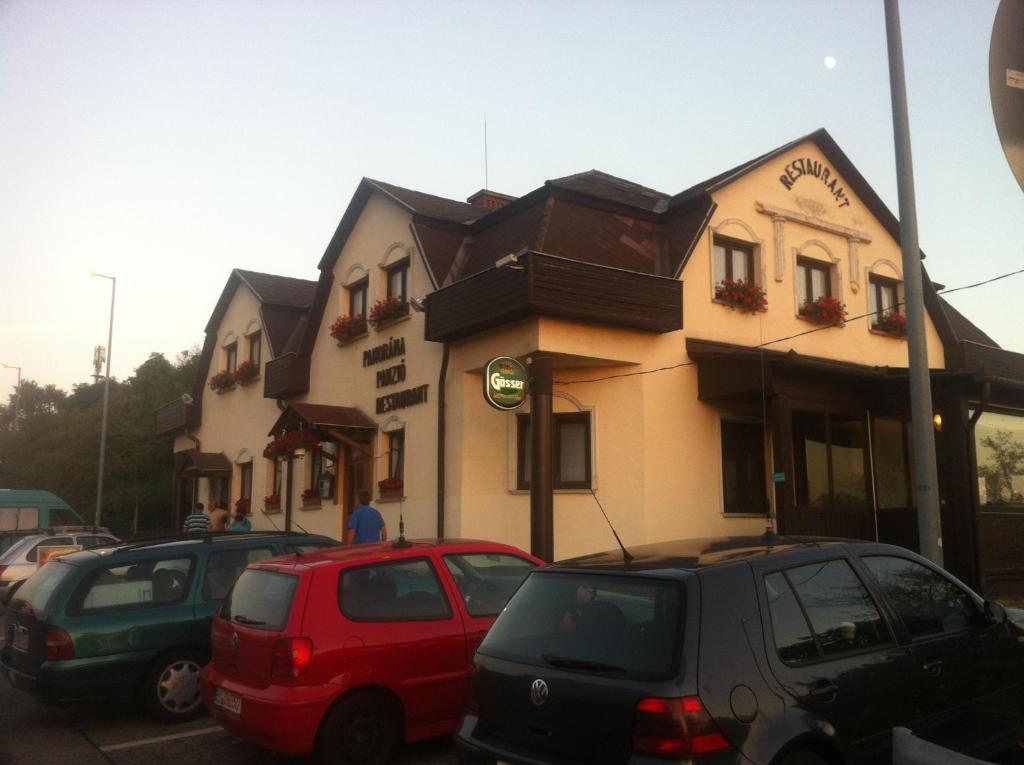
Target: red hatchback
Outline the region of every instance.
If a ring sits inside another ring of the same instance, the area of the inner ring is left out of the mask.
[[[542,562],[517,548],[490,542],[441,540],[358,545],[266,560],[248,566],[224,601],[212,625],[212,661],[202,672],[203,698],[209,710],[225,728],[266,748],[287,754],[318,753],[325,763],[385,763],[401,744],[454,732],[462,716],[472,656],[488,629],[527,573]]]

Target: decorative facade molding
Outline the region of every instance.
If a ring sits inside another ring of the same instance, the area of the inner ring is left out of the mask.
[[[411,258],[412,254],[412,247],[406,243],[401,241],[395,241],[386,250],[384,256],[379,265],[383,269],[406,258]]]
[[[774,268],[774,278],[776,282],[783,282],[785,273],[785,252],[784,229],[785,218],[774,214],[771,219],[773,226]]]

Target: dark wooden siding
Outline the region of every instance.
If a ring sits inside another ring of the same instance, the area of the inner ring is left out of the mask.
[[[298,356],[293,353],[288,353],[265,364],[264,397],[269,398],[286,398],[308,391],[309,385],[309,360]]]
[[[177,399],[159,408],[156,413],[156,435],[163,435],[171,434],[181,429],[199,427],[199,410],[194,404],[190,404],[181,399]]]
[[[1024,354],[1017,353],[998,348],[986,346],[971,342],[961,342],[960,347],[962,355],[963,368],[967,370],[976,370],[982,372],[984,376],[1024,382]]]
[[[437,341],[459,339],[527,316],[546,316],[655,332],[666,332],[682,329],[682,283],[676,280],[632,272],[535,253],[520,256],[518,264],[489,270],[428,295],[427,304],[426,339]]]

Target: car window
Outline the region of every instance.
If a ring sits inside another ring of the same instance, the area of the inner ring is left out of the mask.
[[[117,542],[117,540],[111,537],[103,536],[89,536],[83,535],[78,537],[78,542],[76,542],[84,547],[82,548],[88,548],[113,544]]]
[[[284,628],[289,616],[295,591],[300,580],[297,576],[256,569],[246,569],[242,573],[222,604],[218,614],[223,618],[252,628],[274,631],[279,631]]]
[[[956,632],[984,623],[983,615],[972,597],[955,583],[929,568],[914,561],[892,556],[865,556],[862,560],[877,580],[884,595],[913,638]]]
[[[188,594],[188,584],[193,564],[193,557],[157,560],[147,560],[106,566],[93,572],[78,590],[72,602],[72,612],[77,613],[116,609],[130,609],[155,605],[171,605],[182,602]]]
[[[49,515],[49,521],[48,528],[54,526],[68,526],[80,524],[82,523],[81,519],[72,511],[62,508],[51,508]]]
[[[45,613],[51,597],[59,585],[70,575],[75,571],[75,567],[56,560],[46,564],[26,580],[24,585],[15,592],[14,601],[20,601],[28,605],[37,615]]]
[[[0,509],[0,530],[32,529],[39,528],[39,509],[36,507],[4,507]]]
[[[271,547],[259,547],[218,551],[210,554],[203,580],[202,595],[205,600],[218,600],[222,599],[248,564],[271,557],[275,554]]]
[[[468,612],[473,616],[495,615],[501,610],[535,565],[530,561],[513,555],[493,553],[474,553],[470,554],[452,554],[444,556],[445,564],[455,580]]]
[[[451,611],[432,565],[425,559],[415,559],[345,570],[339,582],[339,604],[344,614],[351,619],[359,621],[396,621],[446,619],[451,617]]]
[[[27,562],[36,563],[38,559],[38,547],[43,546],[74,545],[75,543],[72,537],[68,536],[54,537],[47,538],[34,545],[26,557]]]
[[[833,560],[793,568],[766,576],[765,583],[777,652],[783,661],[796,663],[886,644],[892,641],[889,629],[870,595],[847,561]]]

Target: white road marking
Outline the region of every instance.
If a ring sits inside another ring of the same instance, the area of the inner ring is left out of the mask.
[[[211,727],[183,733],[150,738],[99,747],[100,751],[108,752],[176,740],[183,739],[218,732],[226,732],[219,726]]]

